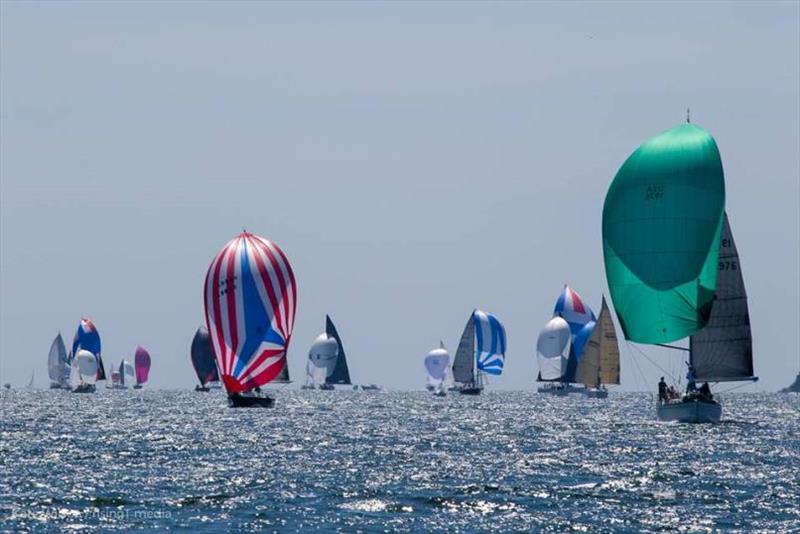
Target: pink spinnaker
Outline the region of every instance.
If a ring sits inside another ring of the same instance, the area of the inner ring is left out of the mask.
[[[135,353],[135,372],[137,384],[143,384],[147,382],[151,363],[151,358],[147,350],[140,346],[137,346]]]

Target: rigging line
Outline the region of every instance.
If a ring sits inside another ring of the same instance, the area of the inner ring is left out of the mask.
[[[656,367],[668,376],[674,381],[677,381],[674,375],[666,370],[657,363],[652,359],[644,352],[635,345],[628,343],[629,346],[631,346],[638,352],[653,365]]]
[[[638,363],[637,359],[629,354],[629,351],[625,351],[628,355],[629,360],[633,362],[635,371],[636,369],[639,373],[639,377],[641,380],[639,384],[640,386],[645,388],[645,390],[649,390],[646,383],[646,378]],[[626,341],[626,345],[630,348],[631,344]]]

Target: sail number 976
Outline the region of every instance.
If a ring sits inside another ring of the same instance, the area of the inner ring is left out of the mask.
[[[738,270],[738,262],[734,260],[728,260],[724,261],[719,261],[719,271],[733,271]]]

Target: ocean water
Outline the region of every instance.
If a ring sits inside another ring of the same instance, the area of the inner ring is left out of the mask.
[[[51,531],[180,530],[196,532],[242,531],[449,532],[504,531],[579,532],[735,531],[800,532],[800,395],[730,394],[724,397],[723,424],[687,425],[655,422],[653,395],[613,393],[609,399],[557,398],[529,392],[489,392],[481,396],[436,398],[424,392],[278,391],[274,409],[229,409],[221,392],[165,391],[101,391],[92,396],[56,391],[9,391],[0,396],[0,531]]]

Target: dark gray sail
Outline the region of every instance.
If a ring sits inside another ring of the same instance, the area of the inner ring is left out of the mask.
[[[737,251],[726,213],[724,220],[719,252],[719,259],[716,290],[708,323],[703,329],[690,337],[690,360],[699,381],[722,381],[753,380],[752,343],[751,332],[746,293]]]
[[[335,368],[332,374],[324,381],[328,384],[341,384],[350,385],[351,381],[347,364],[345,352],[340,338],[332,321],[329,316],[326,315],[326,333],[329,337],[333,337],[336,341],[338,345],[338,355]]]
[[[200,384],[204,386],[210,382],[218,381],[219,377],[214,355],[208,331],[205,326],[198,327],[198,329],[192,341],[190,351],[192,363],[195,369]]]
[[[455,354],[453,366],[453,378],[455,382],[466,384],[470,384],[474,382],[474,371],[475,349],[474,322],[471,314],[464,329]]]
[[[281,383],[285,384],[292,383],[289,376],[288,361],[284,355],[284,366],[282,370],[276,378],[271,383],[281,384]]]

